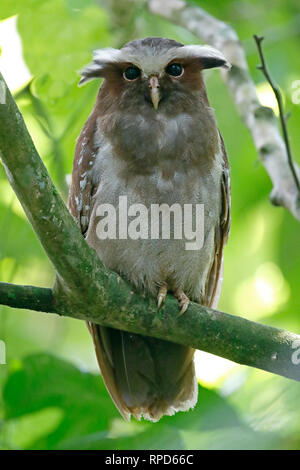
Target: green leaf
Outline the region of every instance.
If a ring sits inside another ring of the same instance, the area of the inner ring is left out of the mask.
[[[79,370],[72,365],[51,356],[41,354],[27,357],[23,360],[14,363],[3,392],[5,419],[9,421],[52,407],[62,410],[62,418],[56,429],[48,435],[42,436],[31,444],[30,448],[37,449],[56,448],[61,440],[69,439],[90,433],[101,432],[105,434],[111,420],[119,415],[110,398],[101,379],[97,376]]]
[[[14,431],[18,442],[31,449],[177,449],[204,448],[208,445],[212,448],[233,448],[237,440],[239,448],[258,446],[265,442],[263,433],[254,433],[239,417],[232,407],[214,391],[199,386],[199,400],[195,408],[189,412],[177,414],[171,417],[164,417],[158,423],[136,422],[126,423],[120,420],[119,414],[112,402],[101,379],[97,376],[79,370],[71,364],[54,357],[43,354],[39,354],[12,363],[10,373],[4,388],[3,396],[5,417],[8,423],[15,423],[18,429]],[[32,440],[19,438],[23,430],[32,428]],[[39,422],[40,433],[35,429]]]

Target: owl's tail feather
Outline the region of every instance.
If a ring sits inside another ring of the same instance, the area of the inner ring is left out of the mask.
[[[88,323],[88,328],[92,336],[95,348],[96,354],[97,359],[104,383],[115,405],[118,409],[123,418],[127,421],[129,421],[131,415],[130,411],[123,400],[116,386],[114,375],[114,370],[111,353],[110,340],[107,330],[107,328],[101,327],[97,325],[92,323]]]
[[[131,413],[138,421],[142,418],[156,422],[164,415],[172,415],[178,411],[186,411],[196,405],[198,388],[194,370],[193,349],[161,340],[123,332],[115,329],[101,327],[94,324],[89,324],[89,328],[93,338],[99,365],[104,382],[113,401],[125,420],[129,420]]]

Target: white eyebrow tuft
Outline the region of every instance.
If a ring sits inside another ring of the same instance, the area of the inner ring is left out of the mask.
[[[100,49],[93,51],[93,58],[94,62],[101,64],[104,63],[113,62],[117,62],[120,60],[121,52],[120,50],[112,48],[103,48],[105,49]]]
[[[165,48],[154,47],[150,45],[133,48],[130,44],[120,49],[110,48],[98,49],[93,52],[93,62],[89,64],[79,72],[82,76],[79,83],[79,86],[95,78],[103,77],[104,70],[109,63],[114,64],[120,62],[125,62],[132,63],[141,69],[147,75],[154,73],[162,73],[165,67],[174,59],[197,58],[203,61],[204,68],[219,67],[223,67],[229,69],[231,66],[223,54],[213,47],[206,45],[193,45]]]
[[[182,47],[174,48],[174,55],[178,58],[190,58],[209,59],[214,59],[224,62],[219,66],[229,69],[231,68],[231,65],[220,51],[211,46],[207,45],[187,45]]]
[[[115,63],[120,61],[121,51],[117,49],[111,48],[103,48],[105,49],[100,49],[93,51],[93,61],[82,69],[79,73],[82,77],[79,82],[79,86],[80,86],[94,79],[95,78],[99,78],[103,76],[102,73],[106,66],[110,63]]]

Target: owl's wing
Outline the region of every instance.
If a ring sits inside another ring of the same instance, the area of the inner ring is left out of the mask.
[[[99,149],[95,146],[94,140],[94,136],[96,125],[96,113],[92,113],[87,121],[80,134],[76,144],[72,175],[72,180],[70,188],[68,204],[71,213],[77,222],[83,234],[85,234],[88,228],[90,219],[90,215],[92,211],[92,198],[96,188],[93,184],[91,175],[91,171],[95,158],[96,153]]]
[[[77,222],[84,236],[88,229],[94,204],[94,195],[100,182],[95,184],[91,176],[91,172],[95,159],[96,154],[102,150],[96,146],[94,136],[96,128],[97,113],[93,111],[82,130],[76,145],[68,204],[71,213]],[[112,360],[112,351],[108,329],[92,323],[86,323],[93,339],[97,359],[102,377],[113,401],[126,421],[130,419],[130,413],[116,386],[114,374],[114,368]]]
[[[211,269],[208,277],[206,286],[205,303],[208,306],[212,308],[217,308],[221,293],[223,278],[223,250],[229,236],[231,220],[231,209],[230,186],[230,176],[229,163],[223,139],[219,131],[219,133],[223,158],[223,171],[221,184],[222,188],[222,208],[220,216],[220,221],[218,227],[216,228],[215,241],[215,254]]]

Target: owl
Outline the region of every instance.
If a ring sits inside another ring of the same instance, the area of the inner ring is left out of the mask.
[[[104,78],[95,105],[77,140],[69,198],[69,208],[87,242],[106,267],[120,274],[139,290],[157,298],[158,308],[162,306],[168,292],[177,297],[179,305],[179,314],[184,315],[190,300],[216,308],[221,289],[223,250],[230,230],[230,200],[229,167],[223,140],[218,129],[214,113],[209,104],[202,74],[202,70],[217,67],[230,67],[224,56],[217,50],[208,46],[184,45],[174,40],[151,37],[130,42],[120,49],[108,48],[94,51],[93,62],[81,71],[80,85],[96,78]],[[196,404],[198,388],[195,374],[194,349],[173,343],[92,324],[88,324],[94,343],[98,362],[104,382],[113,401],[123,417],[157,421],[164,415],[172,415],[178,411],[187,411]],[[203,207],[203,244],[200,249],[186,250],[186,240],[173,237],[176,223],[171,217],[170,238],[156,237],[97,237],[97,228],[100,219],[98,207],[104,204],[114,207],[121,217],[120,197],[125,197],[129,207],[136,204],[150,209],[151,205],[183,208],[187,205]]]

